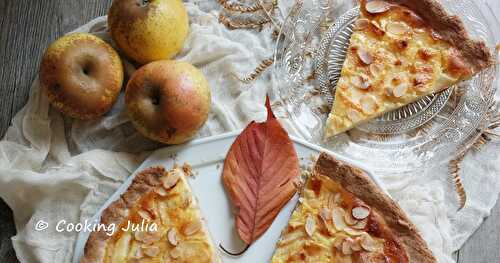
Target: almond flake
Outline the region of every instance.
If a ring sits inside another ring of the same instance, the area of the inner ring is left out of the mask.
[[[367,251],[372,252],[374,252],[380,249],[381,248],[380,245],[368,234],[366,233],[361,236],[361,238],[360,243],[361,247]]]
[[[388,96],[393,96],[393,88],[390,86],[386,85],[385,87],[384,85],[385,94]]]
[[[361,114],[356,110],[351,108],[350,107],[347,111],[347,117],[353,122],[359,122],[362,118]]]
[[[321,209],[319,214],[321,219],[326,223],[327,222],[331,219],[332,214],[330,210],[326,208],[323,208]]]
[[[368,77],[367,77],[363,75],[357,75],[350,78],[351,82],[356,88],[363,89],[363,90],[367,89],[370,85]]]
[[[359,230],[364,230],[366,227],[368,219],[366,218],[364,219],[359,221],[354,225],[350,226],[353,228]]]
[[[161,239],[161,237],[160,233],[156,231],[152,232],[142,231],[136,231],[134,234],[134,238],[138,241],[147,244],[151,244]]]
[[[356,29],[361,30],[367,28],[369,26],[370,22],[368,19],[364,18],[359,18],[361,19],[357,19],[355,22]]]
[[[364,232],[365,234],[365,232],[353,229],[349,227],[345,227],[343,231],[347,233],[348,235],[353,236],[359,236],[363,234]]]
[[[200,222],[196,221],[194,221],[184,226],[182,232],[184,235],[189,236],[196,234],[202,227]]]
[[[158,187],[154,189],[154,192],[158,194],[160,196],[164,197],[168,194],[167,193],[165,189],[161,187]]]
[[[405,95],[408,89],[408,83],[404,82],[402,82],[393,88],[392,93],[394,97],[401,97]]]
[[[142,251],[141,247],[137,247],[133,255],[133,258],[138,259],[140,259],[144,257],[143,251]]]
[[[362,248],[360,244],[360,242],[361,238],[359,237],[355,237],[353,241],[354,241],[351,247],[352,250],[356,252],[361,250]]]
[[[371,74],[376,77],[376,76],[381,75],[379,74],[383,71],[383,67],[380,64],[372,63],[369,68]]]
[[[373,63],[373,57],[370,53],[365,50],[361,48],[358,48],[357,50],[357,54],[359,58],[364,64],[368,65],[372,63]]]
[[[161,177],[160,180],[162,184],[162,185],[166,190],[170,190],[172,188],[176,185],[180,178],[180,176],[175,170],[167,174],[167,176]]]
[[[342,244],[342,253],[345,255],[351,255],[353,253],[352,246],[354,244],[353,239],[348,237],[349,238],[344,239],[343,243]]]
[[[348,237],[344,236],[338,235],[340,236],[336,236],[334,241],[333,242],[333,246],[338,249],[341,250],[342,248],[342,244],[344,240],[345,239]]]
[[[138,212],[137,212],[141,218],[145,220],[150,221],[152,220],[151,214],[148,211],[144,210],[140,209],[142,210],[138,210]]]
[[[359,221],[357,220],[356,219],[352,217],[350,213],[345,213],[344,216],[345,222],[349,225],[354,225]]]
[[[363,96],[360,100],[360,103],[363,110],[366,114],[370,114],[374,113],[378,106],[377,103],[376,98],[372,95],[365,95],[367,96]]]
[[[377,30],[379,34],[384,34],[384,29],[383,31],[382,27],[377,21],[373,20],[370,22],[372,26],[376,29],[376,32]]]
[[[407,33],[411,31],[411,29],[405,24],[401,22],[390,22],[385,26],[386,32],[396,35],[402,35]]]
[[[171,245],[176,246],[178,245],[177,233],[175,229],[174,228],[170,228],[167,232],[167,238],[168,240]]]
[[[332,218],[334,225],[335,228],[340,231],[346,228],[347,226],[344,220],[345,211],[342,208],[338,207],[334,207],[332,211]]]
[[[370,213],[370,211],[369,207],[363,206],[357,206],[359,207],[354,207],[352,210],[352,216],[356,219],[360,220],[364,219],[368,217]]]
[[[305,230],[308,236],[312,237],[316,229],[316,223],[313,217],[309,215],[308,215],[306,219],[305,228]]]
[[[144,253],[145,254],[150,257],[154,257],[158,255],[160,251],[160,248],[157,246],[146,246],[142,248]]]
[[[365,7],[366,11],[373,14],[382,13],[390,9],[391,5],[392,4],[386,3],[388,2],[378,0],[374,0],[367,3],[366,3]]]

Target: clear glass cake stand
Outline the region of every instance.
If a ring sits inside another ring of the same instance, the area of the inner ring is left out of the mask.
[[[457,151],[474,141],[485,126],[485,116],[492,103],[496,88],[499,84],[498,76],[500,75],[498,67],[492,67],[482,72],[470,80],[437,94],[426,97],[419,101],[364,124],[350,131],[327,140],[323,140],[323,128],[329,110],[333,101],[334,87],[339,76],[352,28],[353,22],[359,13],[359,8],[351,1],[311,0],[300,2],[293,7],[284,22],[275,46],[275,63],[273,69],[273,75],[277,83],[273,91],[280,101],[296,131],[308,140],[351,158],[362,162],[376,171],[404,171],[449,161]],[[450,13],[460,16],[471,36],[484,40],[490,48],[496,59],[494,34],[490,31],[495,25],[491,24],[493,14],[469,0],[442,0],[441,2]]]

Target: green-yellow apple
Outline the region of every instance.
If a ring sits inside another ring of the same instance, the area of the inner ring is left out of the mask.
[[[94,35],[83,33],[76,33],[61,37],[48,47],[43,56],[40,67],[40,82],[42,90],[46,93],[52,106],[63,113],[77,119],[94,119],[106,113],[112,106],[118,97],[123,81],[123,66],[120,58],[116,51],[107,43]]]
[[[143,135],[153,140],[168,144],[179,144],[185,142],[193,137],[206,121],[211,107],[211,92],[203,73],[189,63],[170,60],[163,60],[150,63],[140,68],[133,74],[126,87],[125,100],[128,114],[136,128]]]
[[[170,59],[178,53],[182,48],[189,30],[188,14],[181,0],[114,0],[108,14],[108,23],[112,37],[120,49],[130,58],[138,63],[143,64],[158,60]]]

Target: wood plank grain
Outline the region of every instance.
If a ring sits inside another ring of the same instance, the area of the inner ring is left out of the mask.
[[[497,202],[490,215],[459,251],[458,262],[461,263],[495,263],[500,262],[500,202]]]
[[[2,101],[0,108],[0,134],[2,138],[10,124],[10,120],[26,103],[31,85],[37,73],[41,56],[48,45],[57,38],[98,16],[106,15],[112,0],[71,1],[57,0],[33,1],[29,0],[0,0],[0,26],[1,30],[0,39],[0,59],[2,70],[0,70],[0,82],[3,86],[0,90],[0,97]],[[11,211],[4,202],[0,199],[0,262],[4,263],[17,262],[10,238],[15,232]]]

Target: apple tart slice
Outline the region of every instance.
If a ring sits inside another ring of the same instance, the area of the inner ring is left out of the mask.
[[[441,91],[469,78],[493,63],[492,57],[484,42],[470,39],[461,20],[456,16],[450,16],[436,0],[403,0],[371,1],[361,0],[361,16],[356,21],[339,80],[336,87],[334,104],[325,126],[325,137],[330,137],[348,130],[358,125],[413,102],[430,94]]]
[[[113,263],[118,262],[201,262],[211,263],[220,261],[216,253],[208,232],[203,224],[201,215],[187,181],[185,172],[180,168],[175,168],[167,172],[162,166],[144,170],[136,176],[126,192],[106,209],[101,216],[101,225],[116,225],[116,229],[113,233],[102,231],[93,232],[86,243],[84,255],[80,261],[84,263],[99,262]]]
[[[343,163],[324,153],[319,158],[315,166],[313,173],[307,180],[299,198],[299,203],[292,214],[287,227],[283,231],[271,261],[273,263],[314,262],[385,262],[396,263],[412,262],[427,263],[437,261],[416,229],[398,205],[385,194],[360,170]]]

